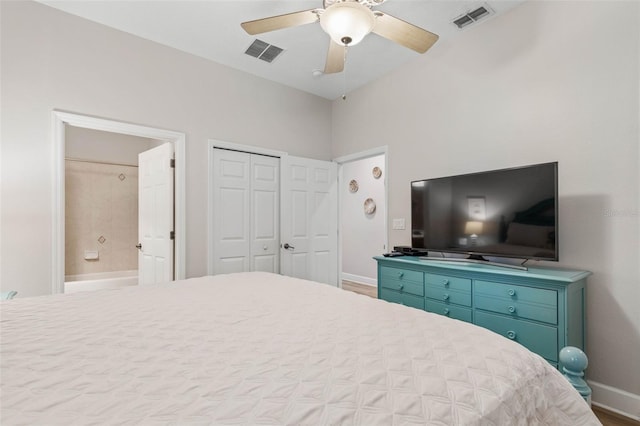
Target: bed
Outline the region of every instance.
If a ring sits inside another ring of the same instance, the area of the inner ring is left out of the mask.
[[[249,425],[365,425],[428,424],[433,425],[600,424],[584,400],[555,368],[529,350],[484,328],[313,282],[267,273],[251,272],[190,279],[167,284],[11,300],[1,303],[1,425],[63,424],[68,425],[113,424],[160,425],[240,424]]]

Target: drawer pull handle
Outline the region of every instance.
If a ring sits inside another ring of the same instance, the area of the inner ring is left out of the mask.
[[[404,284],[400,284],[399,287],[400,291],[401,290],[404,288]]]
[[[450,286],[449,285],[449,281],[448,279],[444,279],[443,281],[443,285],[446,287]]]
[[[515,340],[516,336],[516,332],[514,331],[508,331],[506,335],[509,339],[514,340]]]
[[[447,301],[448,299],[449,301],[450,296],[449,294],[445,294],[443,297],[443,300]]]
[[[516,310],[515,306],[509,306],[508,309],[509,313],[515,313],[516,311]]]
[[[444,311],[444,315],[448,316],[450,312],[451,311],[447,308],[445,308]]]
[[[514,289],[509,289],[508,291],[508,295],[511,296],[515,296],[516,293]]]
[[[400,272],[398,275],[399,278],[402,279],[404,275],[404,272]]]

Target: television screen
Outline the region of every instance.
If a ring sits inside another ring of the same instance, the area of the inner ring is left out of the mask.
[[[557,162],[522,167],[415,181],[411,182],[411,208],[412,248],[427,251],[469,254],[473,259],[488,256],[548,260],[558,260],[557,221],[558,197]]]

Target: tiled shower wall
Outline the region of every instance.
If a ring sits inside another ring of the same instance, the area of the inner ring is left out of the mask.
[[[138,168],[134,166],[124,166],[65,160],[65,275],[132,270],[138,269],[138,259],[136,246],[138,237]],[[85,251],[98,251],[100,257],[96,260],[85,260]]]

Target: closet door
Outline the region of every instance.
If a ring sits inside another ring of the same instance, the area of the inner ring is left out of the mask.
[[[251,225],[251,270],[268,272],[279,273],[279,205],[280,201],[279,192],[279,158],[251,154]]]
[[[218,274],[249,271],[251,263],[250,255],[251,239],[250,219],[251,215],[250,173],[251,155],[247,153],[218,149],[214,149],[213,203],[214,209],[213,216],[213,228],[214,272]]]
[[[279,272],[279,158],[215,148],[213,155],[213,273],[218,274],[251,271]]]

